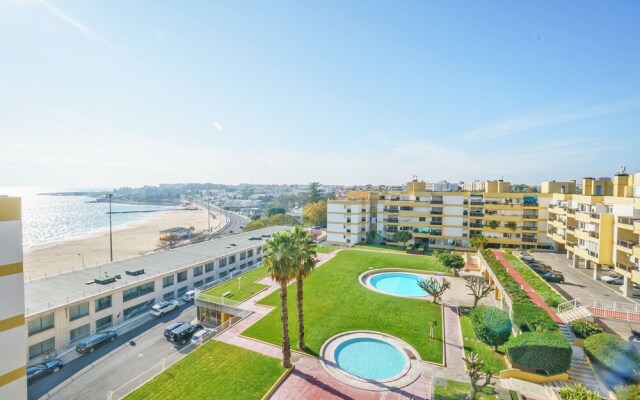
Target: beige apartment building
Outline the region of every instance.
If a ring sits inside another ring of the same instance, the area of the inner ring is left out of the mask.
[[[0,197],[0,305],[0,377],[0,399],[14,399],[18,400],[27,398],[26,368],[26,349],[25,304],[23,277],[23,262],[22,239],[21,204],[20,199],[11,197]]]

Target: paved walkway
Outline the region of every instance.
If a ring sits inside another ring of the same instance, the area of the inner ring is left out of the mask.
[[[562,324],[565,322],[559,317],[556,314],[536,292],[530,285],[513,267],[505,258],[503,252],[496,250],[492,250],[494,256],[498,259],[508,272],[524,290],[534,304],[544,309],[556,323]]]
[[[445,361],[447,368],[455,369],[464,371],[465,368],[463,359],[464,353],[464,347],[461,332],[461,327],[457,307],[453,306],[443,305],[444,316],[443,320],[444,330],[445,352]]]

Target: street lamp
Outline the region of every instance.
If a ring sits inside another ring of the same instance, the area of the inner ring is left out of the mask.
[[[82,259],[82,264],[83,268],[85,267],[85,263],[84,256],[82,254],[78,253],[77,255],[81,257]]]
[[[110,259],[112,263],[113,261],[112,238],[112,212],[111,203],[113,195],[112,193],[107,193],[105,198],[108,198],[109,204],[109,222],[110,242]]]

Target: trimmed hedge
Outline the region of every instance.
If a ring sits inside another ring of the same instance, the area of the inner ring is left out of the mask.
[[[545,310],[531,303],[523,303],[521,304],[514,304],[512,311],[513,315],[513,322],[521,332],[532,332],[547,331],[554,332],[559,330],[559,327]]]
[[[570,325],[574,333],[578,338],[585,339],[591,336],[596,334],[603,333],[603,329],[598,323],[584,319],[580,319],[571,322]]]
[[[484,343],[491,346],[495,349],[499,346],[507,342],[510,336],[512,327],[512,323],[507,313],[499,308],[487,306],[479,306],[471,310],[470,316],[473,324],[474,332],[477,338]]]
[[[633,344],[614,334],[604,333],[600,333],[587,337],[584,342],[584,351],[589,358],[603,367],[615,372],[618,375],[627,379],[632,379],[634,376],[634,370],[640,369],[640,354]]]
[[[556,292],[547,282],[524,263],[510,252],[505,255],[506,259],[513,267],[531,286],[536,292],[545,302],[549,306],[553,308],[566,301],[566,299]]]
[[[497,259],[490,250],[485,249],[480,251],[484,258],[504,288],[508,293],[514,303],[531,303],[531,302],[527,294]]]
[[[581,383],[576,383],[570,384],[564,387],[559,390],[562,400],[601,400],[601,396],[596,392],[589,389]]]
[[[506,346],[507,354],[512,363],[517,367],[537,371],[545,371],[550,375],[560,374],[569,370],[571,362],[572,352],[572,348],[569,342],[561,333],[551,332],[545,332],[543,333],[525,333],[519,336],[510,339]]]

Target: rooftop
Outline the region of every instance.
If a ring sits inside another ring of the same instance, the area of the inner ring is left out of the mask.
[[[167,273],[227,255],[260,243],[264,243],[265,238],[276,232],[291,228],[280,226],[274,226],[261,229],[160,252],[140,256],[101,265],[25,282],[25,315],[29,316],[97,295],[102,293],[106,294],[115,289],[131,286],[143,281],[147,281]],[[115,279],[113,283],[105,284],[94,283],[95,278],[103,280],[115,277],[120,274],[120,279]]]

